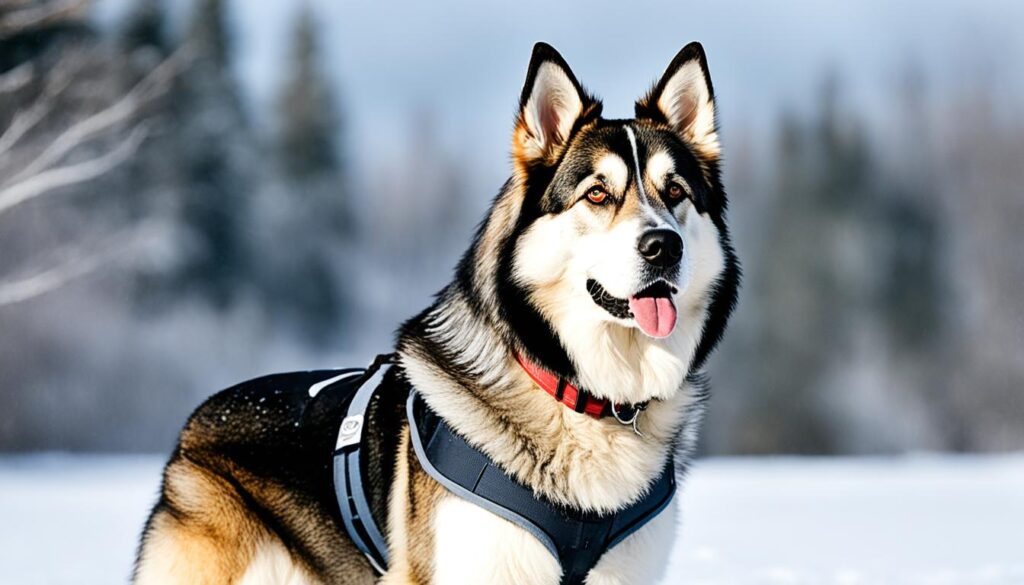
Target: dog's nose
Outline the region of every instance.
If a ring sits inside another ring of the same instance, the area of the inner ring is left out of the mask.
[[[682,254],[683,242],[681,238],[673,229],[652,229],[642,235],[638,243],[638,250],[648,263],[659,268],[668,268],[674,266],[680,261]]]

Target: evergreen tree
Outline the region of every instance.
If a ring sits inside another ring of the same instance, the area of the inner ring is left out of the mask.
[[[177,279],[182,288],[198,293],[220,308],[228,306],[252,279],[252,258],[244,227],[249,219],[254,174],[258,171],[252,148],[252,136],[243,112],[238,90],[230,70],[230,43],[227,29],[224,0],[197,0],[185,40],[192,48],[195,57],[182,77],[175,104],[178,126],[176,130],[178,163],[182,166],[181,212],[188,239]]]
[[[303,180],[337,172],[339,164],[338,139],[338,119],[334,101],[329,84],[322,73],[318,59],[319,50],[316,27],[313,15],[308,6],[304,6],[299,15],[294,33],[290,59],[289,76],[279,98],[278,104],[281,121],[279,132],[279,154],[283,172],[290,179]]]
[[[203,59],[213,68],[223,72],[228,68],[230,57],[230,39],[226,24],[226,9],[224,0],[195,0],[193,11],[186,36],[186,41],[192,44]]]
[[[289,242],[288,246],[263,257],[265,275],[262,287],[275,316],[298,329],[299,333],[313,342],[322,343],[332,340],[342,329],[347,295],[339,278],[340,266],[346,259],[339,256],[352,242],[350,231],[352,223],[346,204],[345,176],[342,171],[339,153],[339,120],[330,83],[321,70],[315,19],[308,6],[302,6],[293,35],[287,76],[278,98],[278,124],[275,148],[282,187],[274,196],[287,202],[274,205],[273,230],[279,240]]]
[[[743,422],[738,447],[740,451],[827,454],[841,449],[835,426],[829,418],[822,388],[830,383],[837,365],[851,358],[851,333],[868,310],[870,277],[859,264],[851,266],[850,255],[860,258],[869,239],[870,212],[879,195],[873,191],[878,172],[867,156],[867,140],[847,113],[840,110],[838,80],[829,76],[822,85],[817,116],[809,124],[785,115],[780,122],[775,200],[768,213],[761,255],[749,263],[748,299],[760,303],[751,378],[756,385]]]

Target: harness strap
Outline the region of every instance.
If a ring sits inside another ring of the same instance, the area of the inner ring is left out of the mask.
[[[521,484],[498,467],[484,454],[469,444],[451,429],[447,423],[429,408],[414,389],[407,402],[407,412],[413,446],[418,459],[426,472],[453,493],[518,525],[537,538],[559,560],[563,572],[561,581],[563,585],[581,584],[606,550],[610,549],[655,517],[670,503],[675,491],[674,467],[671,459],[644,497],[617,513],[604,515],[576,510],[555,504],[535,495],[531,489]]]
[[[334,486],[344,526],[350,538],[379,574],[386,572],[389,560],[387,542],[373,517],[368,497],[364,489],[363,475],[364,470],[360,456],[360,448],[364,432],[366,411],[380,383],[368,383],[384,364],[393,362],[394,354],[379,355],[366,370],[362,370],[358,388],[349,405],[345,417],[341,423],[333,456],[333,466]]]

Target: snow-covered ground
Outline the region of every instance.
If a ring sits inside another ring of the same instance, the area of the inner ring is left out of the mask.
[[[698,462],[682,491],[683,524],[667,583],[714,584],[1024,584],[1024,455],[992,457],[913,457],[890,459],[711,459]],[[124,583],[127,579],[138,533],[157,490],[161,460],[153,457],[50,456],[0,457],[0,585]]]

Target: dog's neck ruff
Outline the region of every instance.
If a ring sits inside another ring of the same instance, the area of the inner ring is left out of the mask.
[[[640,412],[646,408],[647,403],[629,404],[618,404],[605,399],[595,397],[587,391],[576,387],[566,380],[543,368],[517,352],[515,356],[517,361],[532,381],[562,404],[578,413],[586,414],[598,419],[611,415],[620,423],[631,425],[636,429],[636,423]]]

